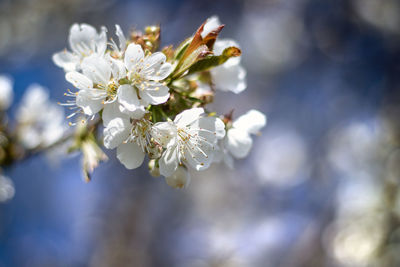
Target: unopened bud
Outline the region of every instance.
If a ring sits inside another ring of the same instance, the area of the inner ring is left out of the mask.
[[[150,176],[151,174],[153,177],[157,177],[160,176],[160,173],[158,165],[156,161],[157,160],[151,159],[153,160],[150,160],[148,164]]]
[[[162,147],[158,145],[154,144],[151,144],[148,148],[148,155],[150,159],[155,159],[160,158],[162,151]]]

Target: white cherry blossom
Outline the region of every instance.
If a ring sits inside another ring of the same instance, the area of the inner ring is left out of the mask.
[[[223,160],[229,167],[233,168],[233,157],[238,159],[246,157],[248,155],[253,143],[251,136],[251,134],[259,134],[259,132],[266,124],[266,118],[264,114],[256,110],[252,109],[245,114],[236,119],[232,124],[232,126],[227,131],[225,137],[220,144],[218,156],[217,156],[215,161]]]
[[[194,169],[199,171],[208,168],[213,159],[215,147],[218,139],[222,138],[225,134],[224,124],[219,118],[213,117],[207,117],[204,113],[203,108],[194,108],[184,111],[177,115],[173,122],[163,122],[155,124],[153,128],[155,129],[153,136],[157,142],[166,149],[159,161],[160,173],[166,177],[171,176],[177,170],[178,166],[183,164],[189,166]]]
[[[223,91],[230,91],[237,94],[245,90],[247,86],[246,77],[246,70],[241,66],[240,61],[240,56],[228,59],[225,63],[210,70],[212,78],[214,84],[216,89]],[[221,55],[224,49],[230,47],[240,47],[234,40],[228,39],[217,39],[214,45],[214,55]]]
[[[151,135],[152,123],[148,120],[144,118],[140,119],[130,119],[126,116],[124,117],[117,117],[110,121],[104,131],[104,146],[109,149],[117,148],[117,157],[124,166],[128,169],[133,169],[139,167],[143,162],[146,153],[150,155],[154,152],[154,146]]]
[[[93,54],[97,54],[99,56],[103,56],[106,50],[107,46],[107,35],[106,37],[107,29],[103,26],[99,34],[96,29],[90,25],[86,24],[76,24],[76,23],[71,26],[68,40],[71,51],[65,50],[54,54],[52,58],[54,63],[58,66],[64,69],[66,72],[71,71],[80,70],[80,65],[83,59]]]
[[[46,147],[58,141],[62,136],[65,129],[63,109],[55,103],[50,102],[48,92],[44,87],[34,84],[27,88],[27,90],[23,97],[23,98],[16,115],[18,124],[17,127],[17,131],[18,137],[24,146],[30,149],[37,147],[40,145]]]
[[[104,124],[108,124],[108,121],[115,117],[120,116],[120,112],[125,113],[135,118],[141,118],[145,112],[144,102],[139,100],[132,85],[126,84],[120,85],[120,79],[126,78],[126,70],[122,61],[116,60],[110,57],[103,58],[95,54],[84,59],[82,63],[82,73],[74,71],[66,73],[66,79],[76,87],[79,91],[68,95],[74,98],[69,105],[75,105],[82,109],[83,113],[89,116],[93,116],[104,108],[103,114]],[[126,98],[128,98],[132,101],[127,103]],[[72,116],[77,113],[73,113]]]
[[[11,104],[13,100],[13,83],[12,79],[5,75],[0,75],[0,110],[4,110],[8,109]]]
[[[236,94],[241,92],[246,89],[247,85],[246,78],[246,71],[240,64],[240,56],[228,59],[225,63],[210,70],[212,78],[213,83],[216,89],[223,91],[230,91]],[[239,47],[238,43],[231,39],[217,39],[214,45],[213,49],[214,55],[221,55],[225,48],[232,47]],[[201,34],[202,38],[204,38],[211,32],[217,29],[222,25],[219,20],[218,16],[213,16],[208,19],[204,26],[203,31]]]
[[[148,104],[156,105],[164,103],[169,99],[169,88],[161,82],[163,80],[169,76],[173,69],[171,64],[166,62],[166,56],[161,52],[145,55],[145,54],[141,46],[137,44],[130,44],[126,50],[124,59],[125,65],[128,71],[128,78],[131,82],[132,89],[126,90],[124,95],[123,100],[127,107],[131,105],[136,106],[138,99],[145,101]]]

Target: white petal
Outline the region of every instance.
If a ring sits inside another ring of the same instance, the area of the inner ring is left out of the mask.
[[[207,21],[204,26],[203,30],[201,34],[201,37],[204,38],[212,31],[216,30],[221,24],[219,20],[218,16],[213,16],[209,18],[208,17]]]
[[[216,133],[217,139],[222,139],[224,138],[226,133],[225,129],[225,125],[223,121],[221,119],[217,118],[216,123]]]
[[[246,89],[247,85],[246,80],[246,72],[244,68],[240,65],[229,65],[223,64],[211,70],[212,80],[216,88],[222,91],[231,91],[237,94],[241,92]]]
[[[38,84],[31,84],[26,90],[23,96],[22,102],[25,104],[22,106],[29,106],[37,108],[35,109],[40,109],[46,106],[46,102],[47,102],[49,98],[49,94],[47,89],[42,86]]]
[[[257,134],[266,124],[266,116],[262,113],[256,110],[252,109],[245,114],[236,119],[233,123],[233,127],[239,129],[243,131],[246,131],[251,134]]]
[[[110,79],[111,75],[111,67],[109,62],[102,57],[98,56],[94,54],[94,55],[85,58],[82,63],[81,66],[84,75],[93,81],[93,83],[98,84],[105,86],[107,85]]]
[[[157,66],[152,70],[154,70],[152,74],[146,76],[147,79],[152,80],[158,81],[163,80],[169,76],[173,70],[173,66],[169,63],[166,62],[162,64]]]
[[[160,172],[162,176],[168,177],[172,175],[174,173],[178,166],[179,161],[178,154],[178,150],[177,146],[169,146],[164,152],[162,156],[159,161]]]
[[[199,118],[199,116],[203,114],[204,113],[204,109],[202,108],[194,108],[186,110],[185,110],[179,114],[175,117],[174,122],[180,127],[184,127],[192,123]]]
[[[216,143],[218,139],[222,139],[225,135],[225,126],[223,122],[218,118],[214,117],[201,117],[196,121],[194,121],[191,125],[191,129],[193,129],[193,131],[198,131],[198,135],[203,137],[209,142],[213,144],[215,144]]]
[[[95,52],[95,48],[97,39],[97,32],[95,28],[87,24],[73,24],[70,29],[69,39],[69,43],[72,51],[76,53],[80,56],[88,56]]]
[[[124,142],[128,137],[130,133],[131,124],[130,123],[128,119],[119,118],[117,117],[110,121],[107,126],[103,131],[104,139],[104,146],[109,149],[113,149],[115,148]]]
[[[158,144],[159,144],[163,147],[167,147],[171,140],[176,136],[176,132],[177,130],[175,125],[171,122],[160,122],[155,124],[154,124],[151,131],[152,131],[152,136]]]
[[[191,167],[198,171],[203,170],[208,168],[213,161],[213,159],[216,147],[216,142],[217,140],[215,134],[206,129],[201,129],[198,131],[195,130],[186,132],[192,136],[187,140],[182,140],[186,145],[182,146],[183,150],[183,155],[182,159]]]
[[[39,146],[42,140],[40,136],[38,131],[31,127],[24,129],[24,133],[19,136],[19,137],[21,140],[21,141],[25,147],[31,149],[36,147]]]
[[[95,114],[101,110],[103,106],[103,99],[94,98],[92,93],[88,90],[80,90],[76,98],[76,102],[77,106],[81,107],[83,110],[85,114],[90,116]]]
[[[144,105],[140,106],[135,110],[134,111],[130,111],[126,109],[122,106],[120,104],[119,108],[121,112],[130,117],[134,119],[139,119],[143,118],[143,117],[147,112]]]
[[[185,167],[181,166],[180,165],[172,175],[165,178],[168,185],[174,188],[180,188],[178,189],[186,188],[190,183],[191,179],[189,171]]]
[[[124,51],[126,46],[126,39],[120,26],[118,24],[114,26],[116,26],[116,34],[119,40],[119,47],[120,51]]]
[[[235,158],[243,158],[247,156],[250,150],[252,145],[252,141],[251,137],[246,133],[248,132],[243,131],[233,128],[232,128],[227,132],[227,136],[225,140],[225,146],[229,151]]]
[[[220,163],[222,161],[231,169],[233,169],[234,165],[234,160],[229,151],[225,149],[224,142],[222,141],[220,141],[214,152],[214,156],[213,161],[214,162]]]
[[[103,26],[102,28],[101,26],[101,30],[100,34],[97,35],[96,42],[96,53],[101,56],[103,56],[106,50],[107,46],[107,28]]]
[[[170,96],[168,87],[161,84],[162,83],[154,82],[144,82],[139,85],[138,85],[140,97],[145,101],[150,104],[155,105],[161,104],[166,102]]]
[[[141,61],[144,57],[144,53],[142,48],[140,45],[134,44],[130,44],[127,48],[125,53],[125,57],[124,60],[126,68],[131,71],[136,71],[136,67],[138,64],[138,66],[142,64]]]
[[[202,146],[198,146],[193,148],[188,148],[184,150],[184,155],[183,159],[187,164],[189,166],[194,169],[198,171],[201,171],[207,169],[213,161],[214,154],[214,150],[212,145],[203,142]]]
[[[143,63],[143,68],[140,73],[147,79],[149,80],[153,80],[157,81],[165,79],[172,72],[173,68],[171,64],[165,62],[166,60],[166,56],[161,52],[156,52],[145,59]]]
[[[71,72],[66,73],[66,80],[72,84],[77,88],[83,90],[85,90],[93,88],[93,84],[91,80],[84,75],[75,71]]]
[[[65,72],[75,71],[76,69],[77,64],[79,64],[79,58],[75,55],[65,50],[54,54],[53,53],[52,59],[56,66],[63,68]]]
[[[129,117],[125,114],[120,111],[119,106],[120,105],[117,101],[113,101],[115,102],[105,104],[104,107],[102,114],[103,125],[106,126],[110,123],[111,120],[117,117],[119,117],[125,119],[129,119]]]
[[[145,154],[137,144],[129,142],[129,143],[119,145],[117,149],[117,157],[122,164],[128,169],[134,169],[140,166],[143,162]]]
[[[126,78],[126,69],[123,61],[121,60],[112,58],[108,53],[106,57],[110,64],[112,72],[112,75],[114,79],[119,80],[123,78]]]
[[[118,95],[118,100],[122,107],[122,112],[125,112],[125,110],[129,112],[133,112],[141,108],[141,106],[135,89],[130,85],[124,84],[126,85],[122,85],[119,87],[117,95]]]
[[[54,103],[48,102],[46,108],[48,113],[41,119],[46,122],[40,126],[42,126],[41,133],[42,144],[45,146],[51,145],[60,139],[63,135],[66,129],[64,123],[64,112],[63,108],[59,106]]]
[[[215,137],[218,139],[223,139],[225,136],[225,125],[222,120],[216,117],[202,117],[204,118],[200,118],[197,124],[199,128],[206,129],[214,133]]]

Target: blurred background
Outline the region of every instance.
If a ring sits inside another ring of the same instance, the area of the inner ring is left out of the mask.
[[[174,190],[159,178],[149,177],[146,165],[129,172],[115,158],[114,151],[108,151],[110,160],[95,170],[92,182],[86,184],[81,180],[80,158],[75,156],[49,161],[47,156],[33,158],[5,170],[16,188],[12,199],[0,202],[0,266],[169,266],[195,267],[218,266],[286,266],[400,266],[400,104],[400,2],[396,0],[241,0],[211,1],[155,0],[139,1],[117,0],[1,0],[0,5],[0,73],[7,73],[14,79],[15,102],[19,102],[28,85],[35,82],[49,88],[52,99],[62,101],[67,84],[63,71],[52,63],[51,55],[67,46],[68,29],[73,22],[85,22],[98,27],[105,25],[112,33],[116,22],[126,31],[157,23],[161,24],[163,45],[177,44],[195,32],[199,25],[212,15],[218,15],[225,25],[221,37],[237,39],[243,51],[242,63],[247,70],[248,89],[239,95],[218,92],[214,108],[219,113],[227,113],[234,107],[236,117],[252,108],[258,109],[268,115],[268,123],[261,136],[256,138],[250,157],[236,162],[234,171],[215,165],[205,172],[192,175],[192,182],[187,190]],[[10,111],[11,118],[18,107],[15,103]]]

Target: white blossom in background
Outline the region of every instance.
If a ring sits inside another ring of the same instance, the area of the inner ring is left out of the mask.
[[[160,173],[166,177],[172,176],[180,164],[184,164],[198,171],[204,170],[208,168],[213,159],[218,139],[223,138],[225,134],[224,123],[218,118],[205,116],[203,108],[193,108],[184,111],[176,116],[174,122],[161,122],[154,125],[155,130],[154,138],[166,149],[161,157],[159,161],[160,169]]]
[[[258,182],[263,185],[282,187],[289,187],[297,185],[301,183],[310,176],[310,170],[308,146],[302,135],[290,127],[284,126],[283,125],[279,126],[275,125],[275,127],[271,128],[267,133],[260,138],[258,144],[254,149],[254,157],[258,161],[251,161],[252,164],[257,174]]]
[[[261,129],[266,126],[266,118],[264,114],[256,110],[250,110],[245,114],[234,120],[231,127],[227,129],[225,138],[220,142],[218,157],[216,157],[216,162],[223,160],[229,167],[233,168],[234,161],[233,158],[240,159],[246,157],[249,153],[253,143],[251,136],[251,133],[255,135],[259,134]]]
[[[0,174],[0,203],[3,202],[7,201],[13,198],[15,193],[15,189],[12,180],[5,176]]]
[[[239,94],[247,88],[246,75],[246,70],[241,66],[240,61],[240,57],[234,57],[236,58],[231,58],[225,63],[210,70],[212,78],[213,83],[216,89],[223,91],[230,91],[236,94]],[[224,49],[232,46],[239,47],[239,46],[234,40],[228,39],[217,39],[214,45],[214,55],[221,55]]]
[[[328,254],[343,266],[374,266],[376,256],[376,252],[381,246],[384,241],[386,225],[384,212],[385,208],[381,198],[384,191],[382,184],[367,177],[356,177],[359,179],[343,179],[338,185],[336,200],[337,204],[336,218],[324,231],[323,245]]]
[[[107,29],[104,27],[101,28],[101,32],[99,34],[96,29],[90,25],[86,24],[73,24],[70,29],[69,36],[68,40],[71,51],[65,50],[57,53],[53,55],[53,62],[58,66],[64,69],[66,72],[80,69],[80,65],[83,59],[93,54],[95,54],[99,56],[103,56],[106,50],[107,46],[107,34],[106,36]]]
[[[50,101],[47,89],[37,84],[33,84],[27,88],[16,114],[17,123],[17,134],[19,139],[26,148],[32,149],[41,145],[46,147],[53,144],[61,138],[65,130],[64,117],[64,112],[62,108],[55,103]]]
[[[239,57],[230,58],[227,62],[210,70],[212,78],[212,81],[216,89],[223,91],[230,91],[236,94],[240,93],[245,90],[247,86],[246,77],[246,70],[242,67],[240,63],[241,59],[239,55]],[[213,51],[215,55],[221,55],[224,50],[229,47],[236,47],[240,48],[237,42],[231,39],[217,39],[214,45]],[[203,38],[209,34],[213,30],[217,29],[221,24],[217,16],[212,16],[214,17],[209,18],[204,26],[204,29],[202,33]]]
[[[13,83],[12,79],[5,75],[0,75],[0,110],[4,110],[8,109],[11,104],[13,100]]]

